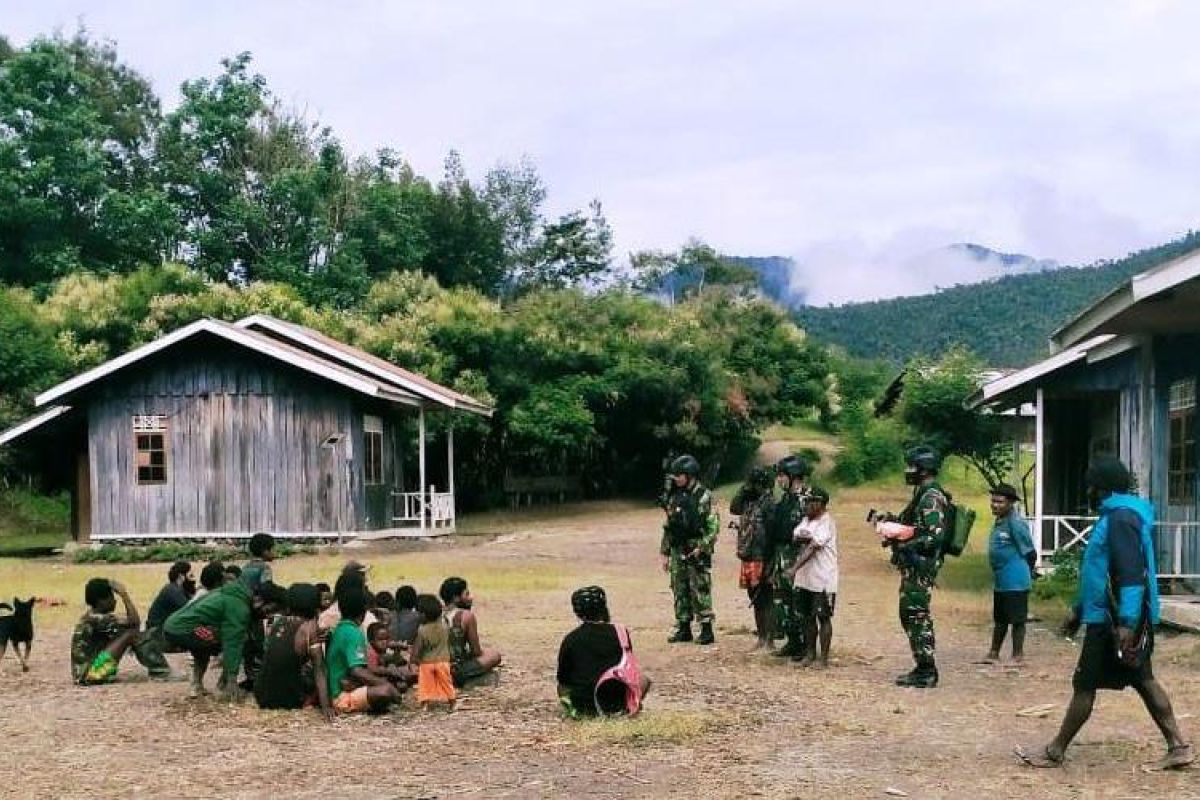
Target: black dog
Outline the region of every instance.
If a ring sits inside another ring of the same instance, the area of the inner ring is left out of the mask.
[[[12,610],[12,615],[0,616],[0,660],[6,653],[8,643],[12,642],[14,651],[21,664],[22,671],[27,672],[29,668],[27,663],[34,634],[33,627],[33,608],[36,598],[30,597],[26,602],[13,597],[14,606],[10,606],[6,603],[0,603],[0,609]]]

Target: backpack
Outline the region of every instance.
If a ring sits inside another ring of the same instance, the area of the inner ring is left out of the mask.
[[[614,666],[603,672],[597,680],[594,691],[594,698],[597,711],[602,715],[624,713],[633,716],[640,712],[642,703],[641,672],[639,663],[633,653],[627,629],[623,625],[613,624],[622,650],[621,660]]]
[[[973,509],[955,504],[947,492],[946,525],[942,550],[944,554],[956,557],[961,556],[966,547],[970,532],[977,515]]]

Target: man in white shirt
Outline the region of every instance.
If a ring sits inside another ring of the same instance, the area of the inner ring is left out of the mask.
[[[832,634],[832,619],[834,612],[838,579],[836,524],[827,510],[829,495],[824,489],[813,487],[808,495],[804,518],[794,529],[793,536],[801,553],[792,569],[794,573],[793,583],[797,594],[797,607],[803,623],[807,651],[800,665],[827,667]],[[821,648],[818,660],[818,640]]]

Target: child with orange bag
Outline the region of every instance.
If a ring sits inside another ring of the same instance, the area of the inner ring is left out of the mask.
[[[424,619],[418,630],[411,649],[413,665],[417,667],[417,699],[424,710],[429,710],[432,705],[447,705],[449,710],[454,710],[457,694],[452,680],[448,630],[442,619],[442,604],[436,596],[424,594],[417,597],[417,609]]]

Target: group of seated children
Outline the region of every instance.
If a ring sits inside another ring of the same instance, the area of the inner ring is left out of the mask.
[[[138,611],[121,583],[94,577],[84,589],[88,610],[77,624],[72,640],[72,675],[82,685],[112,682],[122,655],[131,650],[153,677],[166,678],[172,674],[163,652],[189,652],[192,657],[191,695],[208,694],[203,682],[210,660],[219,655],[223,669],[217,686],[223,698],[238,699],[249,690],[262,708],[290,709],[318,706],[329,719],[336,713],[387,710],[414,683],[421,707],[455,707],[457,687],[486,675],[501,663],[500,652],[481,646],[469,587],[461,577],[446,578],[438,595],[418,595],[412,586],[402,586],[394,595],[368,590],[365,565],[348,562],[332,590],[325,584],[296,583],[285,589],[274,583],[271,569],[274,541],[268,534],[255,534],[249,545],[251,560],[239,571],[213,561],[200,574],[204,591],[196,591],[189,563],[178,562],[168,571],[168,582],[152,605],[146,629],[142,631]],[[124,617],[115,614],[118,596],[124,605]]]

